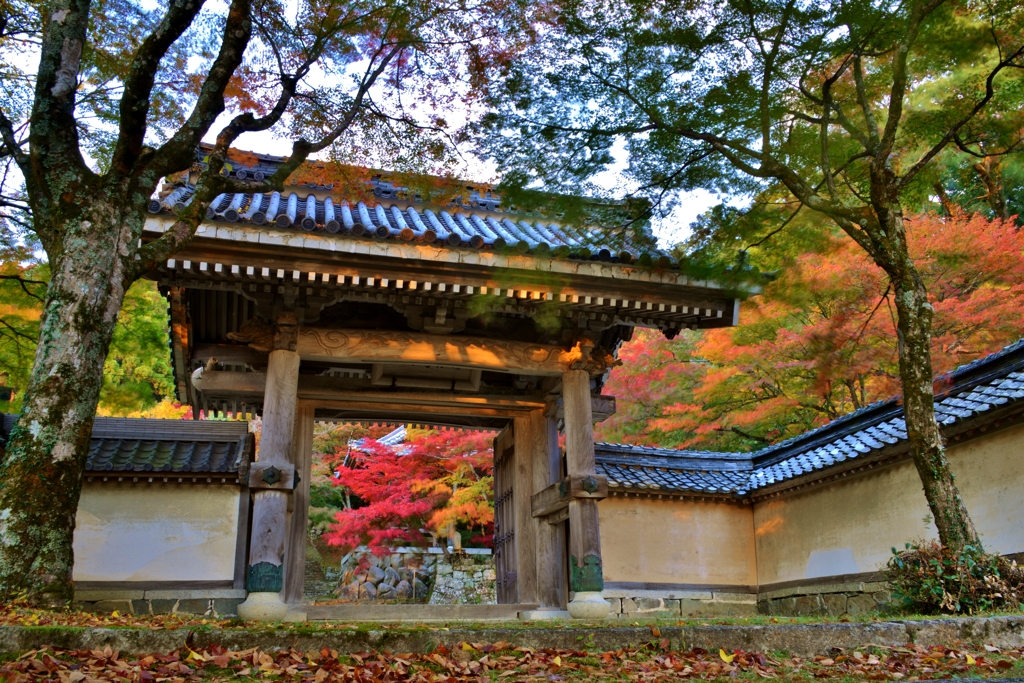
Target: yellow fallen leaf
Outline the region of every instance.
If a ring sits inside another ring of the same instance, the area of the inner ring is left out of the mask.
[[[111,613],[111,617],[113,618],[117,618],[120,616],[119,611],[116,610]]]
[[[966,658],[966,662],[968,665],[972,665],[976,664],[976,661],[974,657],[967,653]]]
[[[734,654],[727,654],[724,649],[720,649],[720,658],[726,663],[731,663],[736,655]]]
[[[463,651],[474,651],[475,648],[469,643],[467,642],[463,642],[462,647]]]
[[[561,656],[556,656],[553,661],[555,665],[560,667],[562,665],[562,661],[560,657]]]

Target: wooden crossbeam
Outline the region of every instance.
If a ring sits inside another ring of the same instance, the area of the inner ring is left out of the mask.
[[[607,478],[602,475],[594,474],[590,475],[571,475],[533,495],[531,499],[532,517],[546,517],[567,509],[572,499],[581,499],[600,500],[608,497],[608,485]]]
[[[512,411],[529,411],[543,408],[546,404],[541,396],[514,396],[478,394],[460,394],[441,392],[383,391],[373,387],[369,378],[338,378],[311,376],[299,376],[298,396],[299,402],[322,406],[338,406],[361,408],[369,402],[387,403],[405,409],[418,406],[448,406],[456,409],[489,407]],[[202,388],[205,395],[216,397],[262,397],[266,387],[266,373],[210,371],[203,374]]]
[[[559,376],[582,358],[577,348],[567,350],[559,346],[495,340],[482,338],[384,331],[302,328],[299,333],[296,350],[304,360],[357,362],[362,363],[411,363],[476,368],[520,374],[547,376]]]

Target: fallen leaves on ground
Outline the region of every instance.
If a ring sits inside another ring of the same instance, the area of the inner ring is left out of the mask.
[[[33,609],[16,602],[10,605],[0,607],[0,625],[17,626],[60,626],[83,627],[131,627],[155,630],[200,626],[223,627],[232,622],[212,617],[208,617],[178,614],[156,615],[136,615],[115,611],[108,613],[97,613],[73,611],[55,611],[40,609]]]
[[[188,681],[269,680],[293,683],[373,682],[456,683],[464,681],[541,681],[596,680],[657,682],[684,679],[713,679],[721,677],[759,679],[857,678],[867,680],[923,680],[957,675],[986,676],[1004,675],[1020,665],[1024,651],[991,648],[978,651],[957,650],[944,647],[873,647],[851,652],[833,648],[828,655],[810,658],[773,656],[764,653],[693,650],[686,652],[664,652],[653,644],[638,648],[599,653],[581,651],[514,647],[506,642],[488,644],[463,642],[450,649],[441,647],[428,654],[396,654],[381,652],[365,652],[345,655],[326,648],[316,652],[281,651],[266,652],[256,648],[235,652],[215,646],[204,650],[183,649],[169,654],[130,658],[108,649],[87,651],[34,650],[0,666],[0,681],[7,683],[29,683],[49,681],[56,683],[184,683]]]

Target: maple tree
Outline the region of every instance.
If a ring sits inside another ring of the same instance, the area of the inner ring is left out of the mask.
[[[618,413],[597,427],[598,438],[642,444],[720,450],[743,450],[760,447],[798,434],[865,405],[899,394],[900,379],[893,291],[885,274],[850,238],[838,233],[816,250],[797,255],[762,295],[743,302],[739,327],[682,334],[673,341],[645,330],[620,349],[623,365],[613,369],[606,390],[617,397]],[[1017,311],[1024,292],[1024,233],[1010,220],[989,219],[979,214],[944,218],[931,213],[907,217],[910,253],[925,282],[935,314],[930,346],[936,373],[943,373],[997,350],[1024,335],[1024,323]]]
[[[472,101],[490,60],[506,60],[523,30],[520,0],[482,0],[452,4],[436,0],[232,0],[226,3],[179,0],[157,3],[128,0],[13,0],[0,4],[0,80],[6,93],[0,114],[0,227],[5,235],[18,234],[44,250],[51,276],[45,289],[34,363],[0,469],[0,598],[24,592],[41,604],[66,604],[72,599],[72,536],[92,422],[103,387],[103,375],[119,312],[130,285],[190,241],[213,199],[222,193],[277,192],[310,155],[358,164],[380,152],[392,161],[423,169],[446,169],[452,154],[443,115],[452,102]],[[201,141],[207,144],[191,200],[166,231],[151,241],[142,239],[149,203],[161,180],[192,169]],[[292,140],[290,155],[268,179],[240,178],[233,172],[232,146],[247,134],[269,133]]]
[[[502,66],[490,99],[494,110],[477,129],[481,145],[505,169],[508,186],[519,187],[542,183],[550,190],[573,190],[619,162],[614,150],[625,150],[630,194],[648,198],[654,206],[669,210],[682,191],[700,188],[748,198],[772,186],[781,191],[776,207],[789,215],[814,214],[825,231],[840,228],[884,271],[892,288],[902,393],[910,451],[942,543],[953,549],[982,545],[954,481],[933,410],[931,339],[934,314],[923,276],[910,258],[905,213],[934,190],[943,156],[956,153],[984,160],[1013,152],[1022,142],[1024,93],[1017,77],[1024,66],[1024,8],[1017,2],[974,3],[963,0],[920,0],[884,5],[865,0],[837,4],[766,0],[732,3],[573,1],[558,4],[544,20],[543,36],[510,66]]]
[[[477,531],[479,541],[487,542],[493,534],[493,470],[492,433],[466,430],[410,431],[407,442],[396,446],[385,445],[374,439],[364,439],[352,450],[337,449],[334,462],[335,472],[334,484],[350,491],[359,503],[336,513],[335,522],[323,536],[327,544],[350,549],[366,544],[374,553],[382,554],[399,545],[420,543],[426,539],[426,532],[441,533],[451,524]]]

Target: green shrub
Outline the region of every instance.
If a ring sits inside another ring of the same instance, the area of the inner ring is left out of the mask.
[[[895,605],[916,613],[929,614],[943,613],[966,614],[996,610],[1010,610],[1019,608],[1024,596],[1024,572],[1016,564],[997,555],[988,554],[968,545],[958,554],[934,541],[918,541],[907,544],[902,552],[893,547],[893,556],[887,564],[886,575],[892,591]]]

